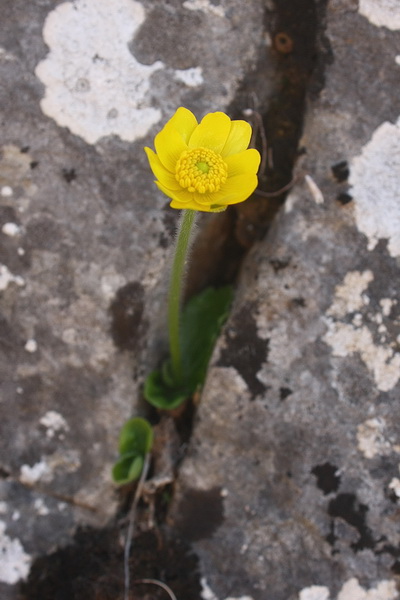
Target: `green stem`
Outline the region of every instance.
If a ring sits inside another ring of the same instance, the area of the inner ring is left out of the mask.
[[[194,223],[196,212],[192,210],[184,209],[182,213],[177,236],[174,258],[172,268],[168,300],[168,326],[170,351],[172,368],[174,377],[177,383],[181,383],[183,378],[180,337],[180,311],[181,305],[182,287],[184,276],[185,266],[191,233],[193,223]]]

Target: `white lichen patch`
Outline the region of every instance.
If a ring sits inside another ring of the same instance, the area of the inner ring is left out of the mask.
[[[389,253],[394,257],[400,256],[400,204],[398,200],[398,177],[400,170],[400,119],[394,124],[385,122],[376,129],[371,139],[364,147],[360,155],[353,159],[351,165],[351,173],[349,181],[352,187],[352,193],[354,200],[355,217],[358,229],[368,237],[368,249],[373,250],[380,239],[387,240]],[[400,19],[400,11],[396,0],[398,18]]]
[[[131,53],[128,46],[137,30],[145,20],[144,6],[134,0],[77,0],[58,5],[48,16],[44,24],[43,37],[50,50],[49,56],[36,67],[36,74],[46,87],[45,95],[40,105],[44,113],[55,120],[61,126],[65,126],[92,145],[102,137],[114,134],[127,141],[133,141],[144,136],[161,118],[161,111],[151,106],[150,92],[150,76],[164,65],[159,61],[150,66],[139,63]]]
[[[363,453],[366,458],[371,459],[377,456],[382,456],[391,454],[392,450],[392,445],[386,436],[386,421],[382,418],[371,418],[358,426],[357,431],[357,435],[358,449]]]
[[[10,197],[13,195],[13,191],[11,187],[9,186],[2,186],[0,192],[2,197]]]
[[[397,304],[397,300],[388,298],[382,298],[379,303],[382,308],[382,315],[388,317],[390,314],[393,306]]]
[[[396,385],[400,378],[400,355],[394,351],[390,345],[382,343],[381,345],[375,344],[371,333],[366,326],[356,328],[351,324],[343,323],[329,319],[327,319],[328,330],[324,337],[324,341],[331,346],[333,355],[339,357],[345,357],[357,352],[373,376],[378,389],[381,391],[389,391]]]
[[[37,341],[35,339],[31,338],[32,339],[28,339],[24,347],[26,351],[30,353],[34,353],[37,351],[38,347]]]
[[[25,282],[23,278],[17,275],[13,275],[5,265],[0,265],[0,291],[6,290],[10,283],[15,283],[19,286],[24,286]]]
[[[362,314],[360,313],[356,313],[353,318],[352,320],[352,324],[356,327],[361,327],[363,320]]]
[[[195,67],[183,70],[175,70],[175,78],[180,81],[184,83],[188,87],[196,87],[204,83],[202,72],[202,67]]]
[[[201,598],[204,600],[219,600],[218,598],[208,584],[206,578],[202,576],[201,581],[202,590],[201,593]],[[233,597],[228,597],[224,599],[226,600],[253,600],[253,598],[249,596],[245,595],[247,596]]]
[[[77,471],[81,465],[79,450],[64,450],[60,449],[60,450],[51,455],[44,457],[37,463],[32,466],[26,465],[21,465],[19,480],[26,485],[33,486],[37,483],[47,483],[53,480],[56,470],[59,470],[64,473],[71,473]]]
[[[27,485],[33,485],[39,481],[51,481],[52,477],[52,474],[48,464],[43,460],[39,461],[41,462],[36,463],[32,466],[28,465],[22,465],[20,471],[20,481]]]
[[[49,411],[39,420],[40,424],[46,427],[46,436],[50,439],[54,437],[56,433],[61,432],[66,432],[70,430],[68,424],[62,415],[54,411]]]
[[[46,516],[51,513],[49,509],[46,505],[43,499],[39,498],[37,498],[34,502],[34,508],[35,510],[39,516]]]
[[[104,273],[101,278],[100,284],[102,293],[107,300],[108,301],[112,299],[119,288],[123,287],[127,282],[126,278],[121,274],[117,273],[113,267],[108,270],[110,271]]]
[[[348,272],[344,278],[343,283],[336,286],[335,293],[335,298],[333,303],[326,314],[336,317],[341,318],[350,313],[360,310],[364,304],[363,294],[367,289],[369,284],[373,279],[373,273],[369,270],[362,272],[354,271]]]
[[[400,499],[400,479],[398,478],[392,478],[388,486],[389,490],[392,490],[398,499],[399,497]]]
[[[302,589],[299,595],[299,600],[329,600],[330,594],[329,588],[325,586],[320,586],[315,585]]]
[[[206,578],[202,576],[201,581],[201,588],[202,586],[201,594],[201,598],[204,600],[218,600],[217,596],[214,593],[208,584]]]
[[[197,11],[201,11],[205,13],[205,14],[209,14],[223,18],[225,15],[223,8],[221,6],[217,6],[211,3],[210,0],[186,0],[183,4],[184,7],[190,10]]]
[[[347,273],[342,283],[335,288],[335,296],[331,306],[327,312],[326,322],[328,329],[323,339],[331,347],[333,356],[344,357],[358,353],[373,376],[378,389],[382,391],[388,391],[396,385],[400,378],[400,356],[387,340],[385,336],[381,336],[380,345],[374,342],[373,335],[369,327],[369,323],[365,323],[362,313],[358,312],[370,304],[365,290],[373,279],[373,273],[369,270],[362,272],[355,271]],[[387,311],[389,305],[386,298],[382,305],[382,312],[369,319],[380,325],[381,333],[386,332],[386,327],[382,325],[383,317]],[[353,316],[351,323],[347,322],[349,314]]]
[[[395,581],[385,580],[378,583],[377,586],[369,590],[362,588],[356,578],[352,578],[344,584],[336,600],[395,600],[398,598],[398,594]]]
[[[1,231],[6,235],[10,237],[14,237],[18,235],[20,232],[20,228],[17,224],[12,222],[8,222],[3,225]]]
[[[21,542],[17,539],[12,539],[6,535],[6,524],[0,520],[0,581],[7,584],[12,585],[25,578],[29,573],[31,562],[31,557],[25,552]]]
[[[369,20],[373,24],[379,27],[387,27],[388,29],[395,30],[400,29],[400,13],[398,0],[359,0],[359,12]]]
[[[398,599],[398,595],[395,581],[388,580],[384,580],[378,583],[377,586],[367,590],[361,587],[357,578],[352,578],[343,585],[337,597],[337,600],[394,600]],[[299,600],[330,600],[330,590],[325,586],[312,586],[302,589],[298,596]]]

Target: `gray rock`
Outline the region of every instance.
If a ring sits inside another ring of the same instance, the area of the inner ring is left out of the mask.
[[[397,599],[400,542],[397,518],[400,493],[399,468],[400,434],[399,393],[400,365],[399,342],[399,158],[400,154],[398,52],[400,42],[398,12],[387,3],[363,1],[358,8],[354,3],[339,1],[328,4],[326,33],[335,60],[326,70],[326,84],[318,99],[310,100],[302,143],[305,153],[297,165],[295,185],[266,239],[254,247],[243,265],[234,309],[216,350],[198,412],[188,454],[182,466],[170,521],[185,539],[190,539],[200,557],[206,597],[287,600],[354,600],[368,597],[381,600]]]
[[[123,422],[136,411],[140,386],[163,346],[160,330],[164,317],[167,259],[177,216],[155,189],[142,147],[181,104],[190,107],[200,117],[206,112],[228,107],[247,71],[253,69],[265,44],[263,37],[263,2],[230,0],[221,4],[204,1],[142,3],[132,0],[52,3],[47,0],[27,3],[0,1],[2,20],[0,48],[1,93],[0,224],[0,283],[1,305],[0,330],[0,398],[2,414],[0,440],[0,549],[0,597],[14,597],[14,583],[27,575],[32,559],[68,542],[79,524],[103,525],[116,511],[116,498],[109,471],[116,456],[118,432]]]

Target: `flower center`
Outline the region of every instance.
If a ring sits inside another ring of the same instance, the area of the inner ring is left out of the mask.
[[[209,149],[203,148],[196,148],[198,149],[188,150],[182,153],[177,162],[175,172],[176,179],[181,186],[191,192],[198,192],[202,194],[209,192],[217,192],[226,181],[228,172],[227,166],[220,155]]]

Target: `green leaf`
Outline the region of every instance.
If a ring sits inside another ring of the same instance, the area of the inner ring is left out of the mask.
[[[112,474],[114,482],[121,485],[129,483],[135,480],[140,476],[143,466],[144,461],[143,457],[131,453],[120,457],[113,466],[112,470]]]
[[[120,456],[112,468],[112,475],[114,482],[121,485],[133,481],[139,477],[142,471],[145,455],[151,450],[153,442],[153,429],[146,419],[136,417],[127,421],[122,427],[119,438],[119,450]]]
[[[153,431],[151,426],[146,419],[136,417],[127,421],[123,426],[120,433],[119,442],[119,451],[120,455],[124,455],[128,453],[134,453],[143,456],[151,450],[153,439]]]
[[[144,387],[144,395],[146,400],[156,408],[167,410],[172,410],[178,407],[187,399],[190,394],[181,386],[170,386],[170,378],[166,382],[163,376],[164,370],[163,368],[161,371],[157,370],[152,372],[146,379]]]
[[[203,385],[205,378],[209,361],[221,328],[228,316],[230,307],[233,297],[233,289],[231,285],[220,288],[208,288],[199,294],[190,299],[183,311],[181,328],[182,348],[182,357],[186,384],[192,395],[197,387]]]
[[[184,376],[183,382],[176,382],[172,372],[170,359],[165,360],[160,370],[154,371],[146,378],[144,389],[144,395],[147,401],[157,408],[171,410],[179,406],[199,388],[203,386],[210,358],[221,328],[228,315],[233,296],[233,286],[226,286],[218,289],[208,288],[192,298],[186,305],[183,310],[181,325],[181,348]]]

